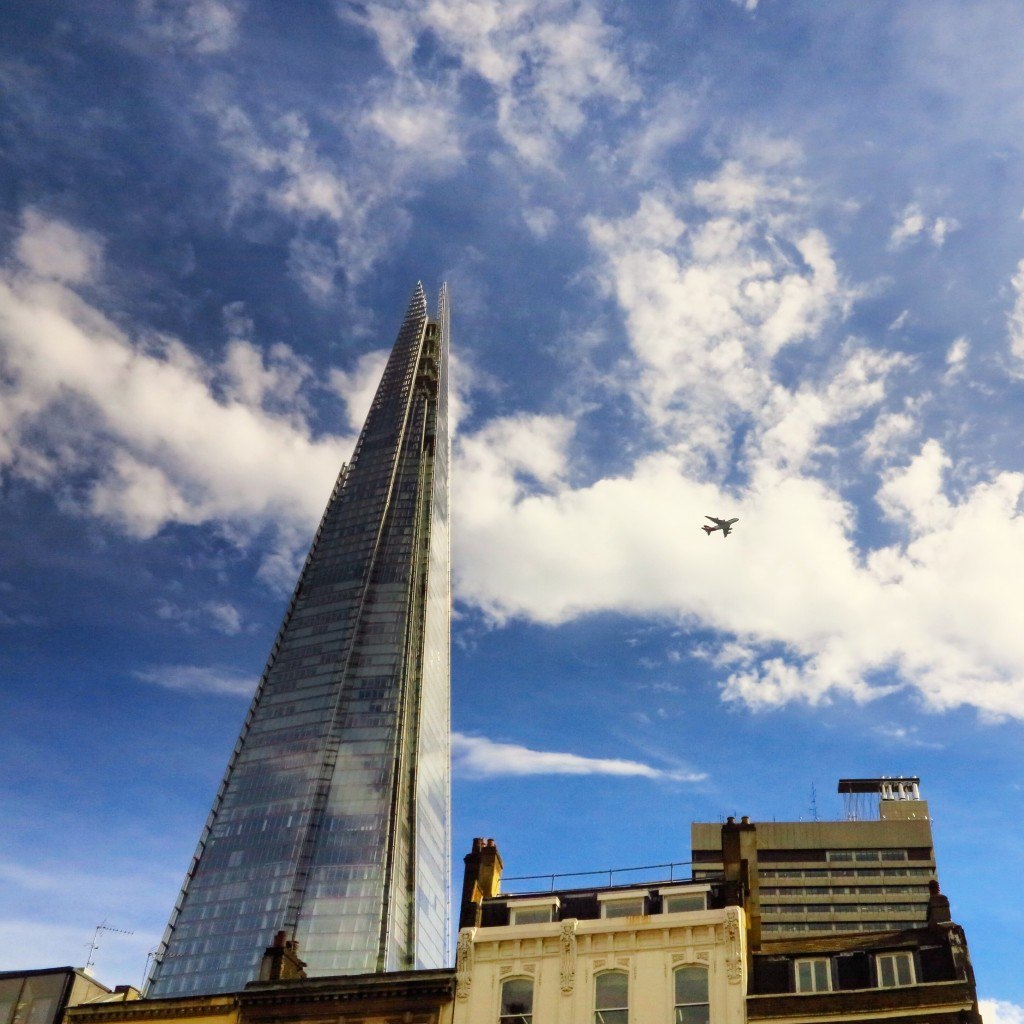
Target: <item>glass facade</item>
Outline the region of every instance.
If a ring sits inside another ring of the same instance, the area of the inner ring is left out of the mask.
[[[416,288],[349,466],[343,467],[311,547],[156,959],[148,995],[158,997],[239,990],[257,975],[262,954],[279,929],[295,936],[309,976],[441,967],[448,963],[450,563],[449,550],[448,301],[442,288],[436,317],[429,318],[422,286]]]

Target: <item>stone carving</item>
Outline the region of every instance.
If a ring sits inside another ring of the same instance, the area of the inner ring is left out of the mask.
[[[577,922],[575,918],[561,922],[560,932],[561,974],[561,991],[567,995],[574,990],[576,971],[577,949],[576,928]]]
[[[463,1000],[469,996],[472,980],[473,958],[473,929],[463,929],[459,934],[457,946],[456,965],[456,993],[458,999]]]
[[[742,962],[740,942],[740,913],[738,908],[734,906],[726,907],[725,929],[727,946],[726,971],[727,980],[731,984],[739,984],[742,979]]]

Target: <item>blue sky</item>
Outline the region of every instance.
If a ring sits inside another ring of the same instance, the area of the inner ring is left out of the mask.
[[[839,815],[834,783],[841,775],[920,774],[933,812],[941,880],[969,937],[990,1018],[1021,1024],[1024,987],[1008,950],[1021,946],[1023,907],[1009,879],[1022,868],[1020,752],[1024,667],[1020,582],[1024,575],[1024,454],[1019,441],[1024,362],[1024,10],[1012,1],[702,0],[637,5],[601,0],[341,0],[282,5],[263,0],[45,0],[0,11],[0,793],[0,927],[7,968],[81,962],[101,920],[135,934],[106,936],[95,960],[100,978],[137,983],[165,922],[311,532],[357,430],[413,284],[452,287],[455,392],[453,729],[455,863],[478,834],[496,837],[511,875],[686,860],[690,820],[809,817]],[[706,513],[741,517],[726,544],[697,529]]]

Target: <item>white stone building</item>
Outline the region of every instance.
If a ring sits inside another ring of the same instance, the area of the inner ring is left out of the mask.
[[[745,921],[740,907],[706,908],[709,887],[668,883],[517,897],[496,895],[480,901],[489,905],[504,904],[505,913],[482,913],[480,926],[462,928],[458,938],[454,1024],[744,1024],[746,987]],[[566,911],[593,907],[594,917],[566,917]],[[487,925],[488,918],[509,923]]]

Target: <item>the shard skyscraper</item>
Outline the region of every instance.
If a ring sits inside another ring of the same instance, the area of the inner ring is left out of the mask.
[[[449,328],[447,294],[442,288],[435,317],[430,317],[422,287],[417,285],[352,458],[338,478],[271,652],[157,955],[148,994],[155,997],[239,990],[257,975],[262,954],[280,929],[296,939],[310,976],[439,967],[447,964],[449,871],[449,646],[450,619],[448,370]]]

